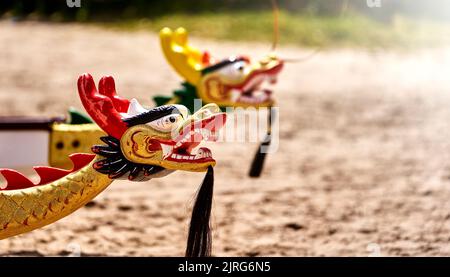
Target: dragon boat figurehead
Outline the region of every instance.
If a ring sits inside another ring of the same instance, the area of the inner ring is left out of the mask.
[[[218,130],[225,124],[226,116],[216,104],[208,104],[192,115],[188,114],[187,108],[181,105],[167,105],[151,109],[144,108],[134,99],[130,101],[117,95],[113,77],[103,77],[99,83],[98,92],[91,74],[84,74],[78,78],[78,91],[83,106],[94,121],[107,135],[100,138],[106,145],[94,145],[91,150],[97,155],[86,153],[71,154],[70,158],[73,163],[73,168],[69,170],[37,165],[34,169],[41,179],[36,183],[13,169],[0,168],[0,173],[6,180],[6,186],[0,186],[0,240],[36,229],[52,223],[68,215],[82,207],[109,186],[115,179],[126,178],[131,181],[145,181],[153,178],[162,177],[176,170],[182,170],[198,172],[207,171],[198,193],[192,212],[186,249],[186,257],[210,256],[212,235],[211,237],[210,218],[212,203],[214,176],[213,167],[216,163],[209,149],[205,148],[194,149],[203,141],[216,139]]]
[[[86,110],[93,119],[108,135],[100,139],[107,144],[92,146],[92,151],[105,158],[93,163],[94,169],[101,173],[106,174],[112,179],[127,178],[132,181],[145,181],[152,178],[164,176],[176,170],[182,170],[198,172],[207,171],[209,166],[214,166],[216,162],[213,158],[210,150],[205,147],[198,147],[202,141],[216,141],[217,133],[226,122],[226,114],[221,112],[219,107],[215,104],[206,105],[191,116],[185,106],[173,104],[147,109],[140,105],[136,98],[129,101],[117,95],[113,77],[104,77],[100,80],[98,93],[92,77],[88,74],[83,74],[78,81],[78,87],[81,100]]]
[[[201,98],[206,103],[216,103],[222,107],[232,106],[235,107],[267,107],[273,105],[272,91],[268,85],[274,85],[277,81],[278,75],[283,68],[284,62],[274,54],[270,54],[258,61],[251,61],[247,56],[235,56],[220,60],[216,60],[211,57],[208,52],[203,52],[195,48],[188,44],[188,35],[185,29],[179,28],[173,32],[170,28],[165,28],[160,31],[160,38],[162,49],[167,60],[172,67],[185,79],[187,83],[195,87],[197,98]]]

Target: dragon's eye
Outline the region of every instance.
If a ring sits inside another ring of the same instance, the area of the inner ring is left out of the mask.
[[[242,72],[245,68],[245,66],[243,62],[239,62],[234,65],[234,66],[238,71]]]
[[[243,61],[239,61],[234,63],[233,63],[221,69],[220,72],[224,75],[230,78],[235,79],[235,78],[238,79],[242,77],[246,70],[246,63]]]
[[[172,130],[178,126],[178,122],[183,118],[180,114],[172,114],[161,118],[148,123],[146,124],[157,130],[164,132],[168,132]]]
[[[175,116],[171,116],[167,119],[172,123],[175,123],[176,121],[177,120]]]

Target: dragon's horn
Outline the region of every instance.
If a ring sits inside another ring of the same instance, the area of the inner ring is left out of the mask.
[[[160,32],[160,40],[163,52],[167,60],[177,72],[191,84],[196,84],[200,79],[203,66],[204,53],[188,45],[188,36],[187,31],[183,28],[179,28],[174,32],[169,28],[163,28]]]
[[[112,100],[114,107],[119,113],[126,113],[129,107],[130,103],[131,102],[127,99],[123,98],[118,95],[116,91],[114,78],[111,76],[105,76],[100,79],[99,84],[99,88],[98,86],[99,93],[106,96]]]
[[[105,92],[111,88],[110,83],[102,88],[107,95],[98,94],[93,78],[90,74],[82,74],[78,80],[78,90],[81,101],[85,109],[98,126],[111,136],[120,139],[123,133],[127,130],[127,126],[125,122],[123,122],[120,114],[114,106],[113,101],[109,96],[113,94],[107,93]],[[107,86],[109,89],[104,90]]]

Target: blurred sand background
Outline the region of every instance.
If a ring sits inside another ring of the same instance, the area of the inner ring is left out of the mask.
[[[450,255],[450,49],[436,48],[404,52],[396,50],[326,50],[303,62],[287,64],[274,93],[280,108],[280,146],[278,152],[268,157],[262,179],[247,178],[247,171],[257,145],[253,143],[221,143],[209,145],[217,161],[213,221],[214,231],[213,254],[223,256],[364,256],[370,255],[409,256]],[[76,81],[79,74],[89,71],[97,81],[104,75],[114,75],[119,93],[127,98],[136,97],[144,104],[152,105],[151,97],[157,94],[168,94],[179,85],[180,80],[163,59],[156,34],[148,32],[120,32],[74,24],[18,23],[0,20],[0,115],[63,115],[69,106],[81,108],[76,89]],[[0,255],[69,255],[79,251],[84,256],[183,256],[193,196],[203,177],[200,173],[177,172],[167,177],[143,183],[117,181],[87,206],[55,224],[20,236],[0,241]],[[269,45],[245,43],[219,42],[193,38],[193,43],[219,57],[242,53],[259,57],[267,52]],[[313,50],[282,46],[277,52],[286,57],[306,57]]]

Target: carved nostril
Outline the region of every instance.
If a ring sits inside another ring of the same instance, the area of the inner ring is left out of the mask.
[[[60,150],[64,148],[64,144],[61,140],[60,142],[56,143],[56,147],[59,151]]]
[[[80,145],[80,141],[78,140],[74,140],[72,143],[72,147],[74,148],[78,148]]]

